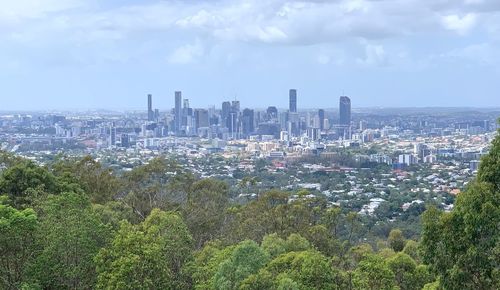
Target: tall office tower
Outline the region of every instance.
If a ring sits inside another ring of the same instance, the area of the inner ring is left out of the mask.
[[[188,126],[188,124],[191,118],[190,118],[192,115],[192,111],[189,106],[189,99],[184,99],[183,101],[182,118],[181,126]]]
[[[228,127],[228,125],[227,124],[231,121],[228,121],[231,115],[231,103],[227,101],[222,103],[221,118],[220,123],[222,126],[226,126],[227,129]]]
[[[290,89],[289,94],[289,111],[293,113],[296,113],[297,111],[297,90],[295,89]]]
[[[110,125],[109,131],[110,129],[109,142],[109,146],[115,146],[116,144],[116,128],[112,125],[111,127]]]
[[[155,109],[154,112],[154,119],[157,123],[160,117],[159,109]]]
[[[175,107],[174,112],[175,110],[174,119],[175,117],[174,122],[175,126],[174,130],[176,134],[180,134],[182,123],[182,109],[181,105],[182,101],[182,92],[180,91],[176,91],[175,94]]]
[[[320,130],[324,130],[325,113],[325,111],[323,109],[319,109],[318,111],[319,123],[319,128]]]
[[[340,115],[339,122],[340,127],[339,135],[340,135],[345,139],[350,139],[351,137],[351,100],[346,96],[341,96],[339,102],[339,117]]]
[[[148,121],[153,121],[154,119],[154,112],[152,108],[152,95],[150,94],[148,94]]]
[[[121,142],[121,147],[125,148],[129,148],[130,146],[130,137],[127,133],[123,133],[120,138]]]
[[[254,120],[254,110],[248,109],[244,109],[242,115],[242,129],[244,137],[249,135],[255,131]]]
[[[342,125],[349,126],[351,123],[351,101],[349,97],[345,96],[341,96],[339,102],[339,112],[340,120],[339,124]]]
[[[235,112],[239,112],[240,110],[240,102],[238,101],[232,101],[232,110]]]
[[[197,131],[200,128],[204,128],[209,127],[209,114],[208,110],[202,109],[197,109],[194,111],[195,123],[195,127]]]
[[[266,112],[267,114],[267,118],[265,119],[272,120],[277,120],[278,118],[278,111],[276,107],[272,106],[271,106],[269,107],[268,107]]]

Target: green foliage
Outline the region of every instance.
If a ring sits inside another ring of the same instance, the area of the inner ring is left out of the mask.
[[[151,213],[143,223],[134,226],[123,220],[120,228],[111,245],[100,250],[96,258],[98,278],[97,289],[182,289],[188,285],[188,281],[182,271],[182,267],[191,259],[192,239],[181,217],[175,213],[165,212],[155,209]]]
[[[127,221],[133,224],[137,224],[140,221],[137,215],[134,214],[132,209],[126,204],[120,201],[111,201],[104,204],[93,204],[92,206],[94,211],[104,224],[111,226],[113,230],[118,230],[120,226],[121,221]]]
[[[194,178],[191,173],[186,172],[174,161],[163,158],[157,158],[152,160],[146,165],[135,168],[130,172],[126,173],[123,178],[123,191],[121,195],[125,196],[124,200],[141,219],[145,219],[154,208],[157,208],[165,210],[171,208],[170,205],[176,205],[187,201],[187,193],[194,182]]]
[[[218,270],[219,265],[230,257],[235,247],[233,246],[224,247],[220,241],[211,241],[205,245],[202,249],[194,254],[194,261],[188,263],[185,268],[185,272],[191,273],[192,282],[195,289],[211,289],[213,282],[213,278]]]
[[[406,254],[400,252],[391,258],[387,262],[389,267],[395,275],[395,281],[397,286],[402,290],[420,290],[426,283],[430,282],[431,278],[429,273],[427,267],[423,266],[417,266],[417,264],[411,257]]]
[[[78,184],[91,199],[92,202],[102,204],[112,200],[118,193],[120,188],[120,183],[118,178],[113,173],[111,169],[102,167],[102,164],[96,161],[90,156],[87,156],[77,161],[70,159],[62,159],[52,165],[52,169],[55,175],[68,182]]]
[[[393,229],[389,234],[388,239],[388,243],[391,248],[396,252],[400,252],[403,251],[404,247],[405,247],[406,241],[401,230],[397,229]]]
[[[54,175],[44,168],[38,166],[30,161],[22,161],[10,167],[3,171],[0,177],[0,194],[7,194],[15,208],[22,208],[30,205],[31,201],[42,192],[56,194],[61,192],[60,187],[58,184]]]
[[[217,238],[221,235],[221,231],[224,224],[225,214],[226,209],[229,203],[229,189],[226,183],[212,179],[204,179],[193,184],[188,194],[188,198],[187,203],[183,210],[183,214],[186,222],[196,242],[198,249],[206,242]]]
[[[376,255],[368,255],[360,262],[358,266],[354,272],[353,283],[356,289],[368,289],[372,290],[393,289],[395,283],[394,280],[394,274],[389,267],[385,261],[380,257]]]
[[[492,184],[496,187],[496,192],[500,191],[500,128],[497,132],[497,135],[493,141],[489,153],[482,158],[479,167],[478,176],[477,178],[479,182],[484,182]],[[499,121],[500,124],[500,118]]]
[[[35,239],[35,234],[38,225],[36,213],[31,209],[18,210],[8,205],[0,204],[0,255],[1,259],[0,266],[0,289],[18,289],[20,285],[25,279],[25,268],[32,260],[32,255]]]
[[[261,246],[269,255],[272,258],[274,258],[286,252],[287,252],[287,242],[281,238],[276,234],[276,233],[265,236],[263,239]]]
[[[89,200],[84,196],[72,193],[66,193],[58,196],[51,195],[43,202],[39,208],[40,225],[37,232],[37,239],[39,251],[33,264],[30,268],[31,280],[36,281],[45,289],[90,289],[94,287],[96,279],[95,266],[93,259],[101,247],[105,246],[109,241],[110,229],[103,224],[92,210]]]
[[[268,262],[269,258],[268,254],[263,250],[253,241],[243,241],[235,247],[229,258],[222,262],[219,266],[218,270],[214,276],[212,287],[214,289],[236,289],[240,286],[241,282],[249,276],[256,273]]]
[[[325,255],[328,256],[340,255],[342,250],[342,246],[339,240],[333,238],[331,233],[326,226],[322,225],[316,225],[309,228],[308,232],[306,234],[307,239],[311,242],[314,247]]]
[[[420,262],[419,247],[419,243],[412,240],[408,240],[402,252],[408,255],[413,259],[418,262]]]
[[[433,208],[429,209],[423,216],[424,226],[421,244],[423,249],[423,259],[425,263],[429,264],[434,272],[440,275],[440,284],[446,288],[477,289],[494,289],[500,285],[499,276],[495,275],[498,265],[500,240],[499,236],[500,208],[500,195],[490,183],[475,183],[458,197],[454,210],[449,213],[442,213]]]
[[[281,255],[272,261],[264,268],[260,270],[258,274],[253,275],[249,277],[243,282],[242,289],[276,289],[280,287],[290,287],[282,289],[343,289],[344,281],[339,271],[334,270],[327,258],[317,251],[308,250],[300,252],[291,252]]]

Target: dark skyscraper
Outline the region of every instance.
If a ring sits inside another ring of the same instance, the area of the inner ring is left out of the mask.
[[[178,134],[179,134],[181,130],[182,118],[182,92],[178,91],[176,91],[175,94],[175,114],[174,119],[175,123],[175,133]]]
[[[318,111],[319,123],[319,128],[320,130],[324,130],[325,113],[325,111],[323,109],[319,109]]]
[[[340,118],[339,123],[340,125],[349,126],[351,123],[351,101],[349,97],[345,96],[341,96],[340,98],[339,105],[339,114]]]
[[[254,111],[250,109],[244,109],[242,115],[242,127],[243,135],[246,136],[247,136],[254,132],[255,129],[254,124]]]
[[[209,127],[209,115],[208,110],[202,109],[198,109],[194,111],[195,121],[195,128],[197,129],[207,127]]]
[[[290,89],[289,94],[289,111],[292,113],[296,113],[297,111],[297,90],[295,89]]]
[[[271,106],[269,107],[268,107],[266,112],[267,114],[267,119],[270,120],[277,120],[278,116],[278,111],[276,107],[272,106]]]
[[[339,134],[343,139],[351,139],[351,100],[346,96],[341,96],[339,102],[339,123],[340,127]]]
[[[150,94],[148,94],[148,121],[153,121],[154,119],[154,112],[152,108],[152,95]]]
[[[231,103],[229,102],[223,102],[222,105],[221,117],[221,121],[220,123],[227,126],[228,127],[226,124],[229,122],[228,120],[230,116],[231,110]]]

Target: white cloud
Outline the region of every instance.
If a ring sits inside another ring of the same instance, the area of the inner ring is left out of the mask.
[[[173,51],[167,59],[169,63],[176,64],[187,64],[196,62],[200,57],[204,55],[205,50],[200,40],[196,40],[195,44],[189,44],[179,47]]]
[[[469,32],[476,24],[477,19],[477,15],[473,13],[469,13],[460,18],[460,16],[455,14],[451,15],[443,16],[442,18],[442,22],[444,27],[449,30],[455,31],[460,34],[465,34]]]
[[[243,45],[259,45],[281,47],[295,46],[302,47],[326,44],[344,49],[354,43],[358,47],[342,58],[346,64],[349,60],[366,65],[384,65],[396,58],[385,50],[391,50],[390,41],[404,41],[413,37],[427,39],[438,37],[436,32],[446,28],[449,37],[468,36],[477,31],[485,31],[500,38],[500,9],[500,0],[258,0],[144,1],[125,1],[130,4],[106,4],[105,10],[98,0],[12,0],[5,3],[0,11],[0,41],[6,45],[10,42],[26,46],[60,46],[69,49],[106,44],[111,51],[114,46],[119,50],[125,45],[130,52],[152,39],[162,52],[171,50],[174,43],[186,43],[186,39],[201,39],[192,44],[184,45],[174,50],[167,59],[172,63],[190,63],[198,61],[207,55],[204,48],[209,44],[230,46],[236,50]],[[327,53],[318,53],[308,60],[321,64],[337,62],[337,56]],[[16,25],[1,26],[8,20]],[[99,53],[98,49],[90,49],[88,53]],[[407,44],[418,48],[420,44]],[[366,43],[377,43],[377,45],[366,45]]]
[[[378,45],[366,44],[365,47],[365,54],[364,58],[359,58],[357,63],[368,66],[372,66],[385,65],[386,63],[386,55],[384,47],[382,45]]]

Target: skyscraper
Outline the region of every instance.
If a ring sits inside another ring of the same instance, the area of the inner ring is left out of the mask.
[[[182,118],[182,92],[180,91],[176,91],[175,94],[175,101],[174,118],[175,132],[177,135],[179,134],[181,130]]]
[[[227,101],[222,103],[221,117],[221,121],[220,123],[228,128],[230,127],[227,124],[229,123],[228,119],[229,119],[231,111],[231,103]]]
[[[320,130],[324,130],[325,111],[323,109],[319,109],[318,111],[319,123],[319,128]]]
[[[148,94],[148,121],[153,121],[154,119],[154,113],[152,107],[152,95],[150,94]]]
[[[272,106],[271,106],[269,107],[268,107],[266,112],[267,116],[266,119],[269,120],[277,120],[278,118],[278,111],[276,107]]]
[[[109,146],[115,146],[116,144],[116,127],[115,129],[114,125],[111,125],[109,129],[110,132],[109,137]]]
[[[343,137],[342,138],[346,139],[350,139],[351,137],[351,99],[346,96],[341,96],[339,102],[339,123],[340,127],[339,135]]]
[[[297,111],[297,90],[295,89],[290,89],[289,94],[289,111],[292,113],[296,113]]]
[[[196,130],[200,128],[210,127],[209,126],[209,115],[208,110],[202,109],[197,109],[194,111],[195,121],[195,126]]]
[[[254,120],[254,110],[248,109],[244,109],[242,115],[242,129],[244,137],[249,135],[255,131]]]
[[[351,123],[351,101],[349,97],[345,96],[341,96],[340,98],[339,105],[339,112],[340,120],[339,124],[342,125],[349,126]]]

